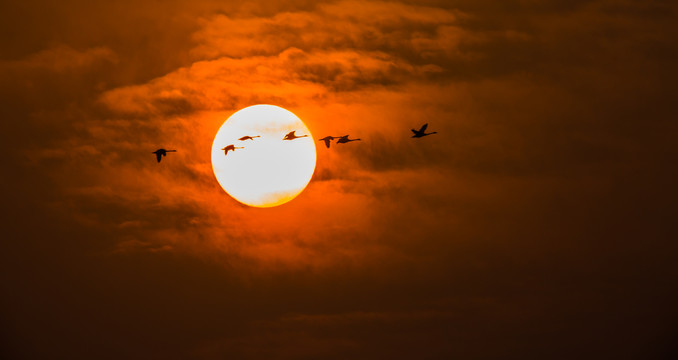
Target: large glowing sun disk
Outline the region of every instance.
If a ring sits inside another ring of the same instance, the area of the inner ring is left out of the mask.
[[[215,176],[222,187],[230,196],[247,205],[259,207],[268,207],[280,205],[291,200],[303,191],[312,177],[316,162],[316,152],[312,134],[301,120],[291,112],[277,106],[269,105],[255,105],[240,110],[227,119],[216,134],[212,148],[212,163]],[[284,135],[295,130],[297,136],[308,135],[292,140],[283,140]],[[225,154],[223,148],[232,144],[243,149],[236,149]],[[242,136],[257,136],[251,140],[239,140]]]

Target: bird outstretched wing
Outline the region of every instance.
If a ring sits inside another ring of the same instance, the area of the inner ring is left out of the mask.
[[[423,132],[422,133],[426,131],[428,125],[427,123],[423,125],[419,131],[419,132]]]
[[[162,155],[160,152],[156,152],[156,156],[158,164],[161,161]]]

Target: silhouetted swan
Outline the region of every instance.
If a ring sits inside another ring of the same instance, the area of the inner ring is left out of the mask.
[[[331,140],[337,139],[338,137],[331,136],[327,136],[318,140],[320,141],[324,141],[327,148],[330,148],[330,144]]]
[[[418,138],[429,135],[434,134],[438,133],[437,132],[425,133],[428,125],[426,122],[419,130],[411,129],[411,131],[415,134],[411,137],[414,138]]]
[[[292,131],[285,135],[286,136],[282,139],[285,140],[292,140],[303,137],[307,137],[309,135],[305,135],[299,136],[295,135],[295,131]]]
[[[258,136],[244,136],[238,139],[238,140],[242,141],[247,140],[253,140],[255,138],[261,137],[257,135]]]
[[[347,143],[353,141],[359,141],[362,139],[348,139],[349,135],[344,135],[346,136],[341,136],[337,141],[338,144],[343,143]]]
[[[161,162],[162,156],[166,156],[166,153],[169,152],[175,152],[178,150],[169,150],[163,149],[159,149],[153,152],[152,153],[156,154],[157,161],[159,164],[160,160]]]
[[[232,144],[227,146],[225,146],[227,147],[220,149],[225,151],[225,155],[227,155],[230,150],[235,151],[235,149],[241,149],[245,147],[236,147]]]

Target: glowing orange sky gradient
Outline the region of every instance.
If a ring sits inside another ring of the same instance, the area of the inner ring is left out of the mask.
[[[663,0],[426,1],[139,1],[29,0],[0,3],[0,92],[3,98],[0,149],[6,165],[0,180],[3,192],[2,291],[2,359],[138,359],[326,359],[669,358],[675,353],[676,249],[673,215],[676,205],[676,83],[675,4]],[[312,135],[317,152],[315,171],[305,190],[291,202],[272,208],[250,208],[229,197],[215,180],[211,160],[213,140],[224,121],[238,110],[256,104],[276,104],[300,117]],[[325,147],[319,137],[348,134],[362,141]],[[426,123],[435,135],[413,140],[411,130]],[[177,149],[158,164],[151,152],[159,148]]]

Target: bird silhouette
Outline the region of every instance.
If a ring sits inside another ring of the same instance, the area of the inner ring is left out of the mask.
[[[245,147],[236,147],[232,144],[225,147],[220,150],[224,150],[225,154],[226,156],[230,150],[235,151],[235,149],[241,149]]]
[[[242,141],[249,140],[253,140],[255,138],[261,137],[257,135],[258,136],[244,136],[238,139],[238,140]]]
[[[307,137],[309,135],[305,135],[299,136],[295,135],[295,131],[290,131],[292,132],[287,133],[283,139],[284,140],[292,140],[303,137]]]
[[[411,137],[414,138],[418,138],[433,134],[435,134],[438,132],[425,133],[428,125],[426,122],[419,130],[411,129],[411,131],[415,134]]]
[[[175,152],[178,150],[169,150],[163,149],[159,149],[153,152],[152,153],[156,154],[157,162],[159,163],[164,155],[165,157],[166,155],[166,153],[169,152]]]
[[[344,135],[346,136],[341,136],[337,141],[338,144],[343,143],[347,143],[353,141],[359,141],[362,139],[348,139],[349,135]]]
[[[333,140],[339,138],[337,137],[331,136],[327,136],[318,140],[320,141],[324,141],[325,144],[327,148],[330,148],[330,142]]]

